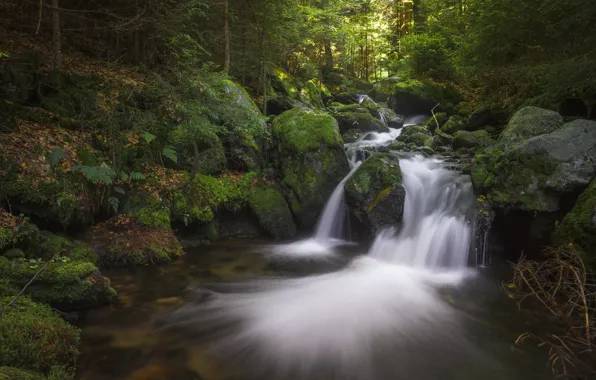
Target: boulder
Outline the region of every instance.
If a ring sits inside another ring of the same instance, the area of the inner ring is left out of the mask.
[[[331,97],[331,93],[329,91],[323,83],[317,79],[312,79],[307,82],[301,92],[301,100],[306,103],[310,104],[317,108],[324,108],[325,100]]]
[[[400,79],[397,77],[391,77],[382,80],[374,84],[372,90],[368,93],[375,102],[387,102],[389,98],[393,93],[394,88],[396,84],[400,82]]]
[[[404,119],[400,116],[395,113],[396,112],[389,108],[379,108],[378,110],[379,118],[384,119],[386,124],[390,128],[399,129],[404,126]]]
[[[585,252],[591,254],[589,258],[590,265],[596,264],[596,257],[592,256],[596,245],[596,180],[593,180],[589,186],[580,196],[575,204],[574,208],[569,212],[558,226],[554,234],[553,239],[555,243],[565,245],[572,243],[577,245]]]
[[[342,136],[344,143],[349,144],[347,143],[352,143],[356,141],[362,136],[363,136],[363,132],[358,129],[351,129],[346,132],[347,133],[342,134]]]
[[[301,228],[313,228],[326,201],[335,187],[349,171],[349,166],[344,151],[343,143],[337,123],[333,117],[327,114],[303,108],[298,108],[286,112],[276,118],[272,126],[272,136],[275,147],[274,158],[284,185],[290,190],[289,199],[290,208]]]
[[[296,86],[295,82],[293,77],[279,68],[273,71],[271,78],[271,84],[275,92],[288,97],[295,100],[298,100],[300,96],[300,92]]]
[[[407,144],[412,144],[418,147],[422,146],[426,146],[430,147],[432,143],[432,137],[429,132],[425,127],[419,126],[409,126],[403,128],[401,135],[395,141],[401,141]]]
[[[280,191],[272,186],[264,187],[259,185],[249,197],[248,202],[252,211],[257,218],[262,229],[273,238],[278,239],[282,239],[289,238],[295,235],[296,231],[296,227],[287,203]]]
[[[469,131],[473,131],[477,130],[482,129],[486,126],[492,126],[497,124],[497,118],[492,112],[489,107],[480,107],[473,112],[467,119],[464,129]],[[465,113],[461,112],[460,116],[465,117]]]
[[[507,143],[516,143],[527,139],[533,137],[545,134],[550,133],[561,127],[564,123],[563,117],[555,111],[548,110],[535,107],[525,107],[516,112],[507,125],[501,134],[500,141]]]
[[[362,227],[362,231],[368,233],[367,237],[373,237],[384,228],[395,225],[401,221],[403,214],[405,195],[405,190],[402,184],[402,175],[397,157],[387,153],[377,153],[362,163],[345,185],[346,202],[351,216]]]
[[[441,131],[440,129],[439,129],[435,131],[436,135],[432,137],[431,148],[435,150],[436,150],[440,147],[451,147],[453,143],[454,137]]]
[[[389,129],[379,120],[375,118],[368,112],[343,112],[335,116],[341,133],[345,133],[352,129],[358,129],[363,132],[389,132]]]
[[[239,132],[237,133],[228,133],[221,137],[224,143],[225,150],[227,161],[227,168],[233,170],[244,172],[248,172],[258,170],[261,165],[260,149],[252,135],[245,132]]]
[[[595,166],[596,158],[596,121],[577,120],[566,124],[553,132],[539,135],[518,143],[513,146],[501,143],[477,153],[472,173],[472,179],[475,187],[485,192],[489,200],[498,207],[518,208],[524,210],[553,212],[558,210],[561,197],[565,194],[577,192],[586,187],[596,174]]]
[[[455,106],[460,100],[460,96],[455,89],[449,86],[436,83],[431,81],[406,80],[401,81],[394,85],[392,94],[389,98],[388,105],[398,114],[406,116],[425,115],[431,115],[431,111],[435,108],[435,112],[452,112]]]
[[[457,132],[453,136],[453,149],[457,150],[461,148],[465,148],[474,149],[487,147],[494,144],[494,140],[491,139],[487,131],[484,130],[480,130],[472,132],[462,130]]]
[[[465,130],[465,120],[460,116],[455,115],[449,118],[440,128],[441,132],[452,135],[461,130]]]

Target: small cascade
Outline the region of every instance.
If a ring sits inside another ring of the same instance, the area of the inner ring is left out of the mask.
[[[393,263],[422,268],[446,268],[461,269],[467,266],[469,250],[472,241],[474,201],[472,186],[469,178],[447,168],[443,160],[428,158],[418,155],[407,159],[401,159],[400,164],[403,175],[403,185],[406,190],[406,197],[402,227],[398,234],[393,230],[386,230],[378,236],[369,253],[373,257]]]
[[[371,97],[365,94],[360,94],[356,96],[358,97],[357,98],[358,104],[362,104],[363,102],[368,100],[374,103],[374,102]]]
[[[357,163],[338,185],[333,192],[326,204],[323,212],[318,221],[314,239],[321,242],[326,242],[332,239],[340,239],[344,238],[345,207],[344,200],[344,188],[345,184],[357,169],[360,163]]]

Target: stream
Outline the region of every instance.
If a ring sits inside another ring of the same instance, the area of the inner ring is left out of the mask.
[[[188,251],[186,257],[168,266],[106,271],[119,295],[119,302],[109,307],[89,311],[79,319],[82,329],[82,353],[79,364],[81,378],[92,380],[113,379],[304,380],[543,380],[551,378],[545,352],[513,344],[519,334],[540,329],[541,322],[523,312],[499,290],[499,281],[507,276],[507,266],[494,257],[489,268],[473,265],[475,199],[470,180],[442,158],[399,153],[406,197],[403,220],[398,229],[389,228],[379,233],[370,248],[349,242],[345,220],[343,186],[367,154],[365,150],[390,144],[402,131],[392,128],[386,133],[371,133],[352,144],[346,144],[346,153],[353,169],[337,187],[327,203],[312,238],[283,244],[259,240],[233,240]]]

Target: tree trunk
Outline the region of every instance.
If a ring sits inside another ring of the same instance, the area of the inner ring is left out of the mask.
[[[334,66],[333,57],[331,46],[331,43],[329,39],[325,39],[324,45],[325,45],[326,68],[327,72],[328,72],[332,71]]]
[[[52,0],[52,5],[53,35],[53,66],[54,70],[58,72],[61,71],[61,30],[60,23],[59,4],[59,0]]]
[[[230,42],[231,36],[230,38],[229,17],[229,0],[224,0],[224,28],[225,50],[225,54],[224,71],[229,75],[230,67],[231,54],[230,49]]]

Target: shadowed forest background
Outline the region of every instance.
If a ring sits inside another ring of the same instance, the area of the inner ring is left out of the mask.
[[[595,342],[593,278],[589,269],[595,262],[596,152],[596,6],[589,0],[4,0],[0,1],[0,379],[75,379],[81,330],[66,321],[80,311],[116,302],[118,296],[109,279],[98,270],[165,264],[183,255],[186,249],[230,238],[263,236],[283,240],[312,231],[329,196],[350,170],[345,148],[371,134],[404,128],[400,135],[381,149],[367,148],[357,153],[368,159],[346,186],[346,202],[355,240],[370,242],[388,221],[398,223],[402,216],[389,204],[403,203],[402,172],[390,151],[439,156],[456,163],[461,172],[470,176],[477,202],[476,229],[495,229],[493,254],[518,262],[504,288],[512,300],[530,298],[554,320],[558,331],[539,336],[520,334],[520,342],[531,338],[547,349],[553,369],[557,374],[586,377],[593,374],[592,352]],[[405,119],[422,115],[422,119],[404,127]]]

